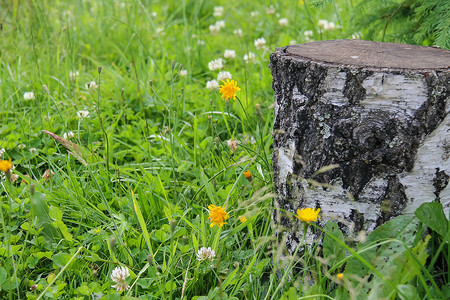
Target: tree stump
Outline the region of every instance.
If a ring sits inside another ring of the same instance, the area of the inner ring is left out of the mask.
[[[279,48],[270,57],[270,66],[273,77],[273,88],[275,92],[275,112],[273,154],[274,182],[276,194],[275,204],[282,210],[295,213],[297,209],[306,207],[321,208],[322,226],[330,219],[339,220],[341,229],[351,236],[362,230],[371,231],[377,226],[400,214],[411,214],[424,202],[441,201],[447,215],[450,207],[450,135],[450,51],[428,47],[357,40],[337,40],[316,42]],[[292,229],[287,231],[289,249],[293,250],[302,234],[298,219],[274,216],[284,226]],[[320,172],[321,167],[334,166],[325,172]]]

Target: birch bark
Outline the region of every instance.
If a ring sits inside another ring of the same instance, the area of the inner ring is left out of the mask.
[[[350,236],[357,236],[359,231],[370,231],[391,218],[401,214],[412,214],[423,202],[438,201],[442,203],[448,216],[450,206],[450,115],[450,51],[427,47],[388,43],[381,43],[358,40],[340,40],[317,42],[280,48],[271,54],[271,69],[275,94],[275,109],[273,165],[277,212],[283,211],[295,213],[298,208],[311,207],[321,208],[322,215],[321,226],[331,219],[339,220],[341,228]],[[274,220],[284,227],[290,250],[294,249],[302,234],[301,223],[289,213],[274,213]],[[319,169],[331,165],[339,166],[325,173],[315,174]]]

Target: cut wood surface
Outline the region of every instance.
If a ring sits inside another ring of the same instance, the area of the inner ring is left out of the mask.
[[[285,47],[283,52],[293,57],[297,56],[319,62],[326,62],[339,65],[346,65],[359,67],[413,69],[420,70],[450,70],[450,51],[429,47],[404,44],[390,43],[384,43],[371,41],[357,40],[329,40]]]

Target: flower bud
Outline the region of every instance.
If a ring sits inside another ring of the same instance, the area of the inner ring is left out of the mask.
[[[151,264],[153,263],[153,255],[151,254],[150,253],[147,257],[147,261]]]
[[[252,176],[251,172],[249,170],[244,172],[243,173],[246,179],[250,182],[252,182],[253,177]]]
[[[45,93],[46,92],[48,94],[50,94],[50,92],[47,86],[45,84],[43,85],[42,86],[42,87]]]
[[[111,237],[109,241],[110,245],[110,247],[113,249],[111,250],[115,250],[116,244],[117,242],[115,237],[113,237],[115,236]]]
[[[176,227],[177,222],[175,221],[177,220],[171,220],[170,223],[170,228],[172,233],[173,233]]]

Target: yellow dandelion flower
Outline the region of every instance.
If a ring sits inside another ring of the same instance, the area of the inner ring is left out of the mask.
[[[236,92],[241,90],[237,85],[237,81],[228,79],[227,78],[226,82],[222,80],[223,83],[224,84],[219,86],[220,88],[219,92],[222,94],[222,99],[224,100],[228,100],[232,98],[234,99],[232,100],[236,100]]]
[[[295,216],[300,220],[309,224],[311,222],[317,222],[317,220],[320,220],[320,215],[319,217],[320,209],[320,208],[316,210],[317,209],[309,208],[304,208],[300,210],[300,209],[297,210],[297,214]]]
[[[241,223],[245,223],[243,222],[247,221],[247,217],[243,215],[239,216],[239,221],[240,219]]]
[[[344,274],[343,273],[339,273],[338,275],[337,273],[337,279],[339,280],[343,280],[344,278]]]
[[[228,224],[225,222],[223,222],[229,218],[229,216],[225,209],[220,206],[216,206],[212,204],[208,206],[209,211],[209,215],[208,219],[212,220],[211,221],[210,227],[212,227],[215,225],[220,228],[221,227],[225,224]]]
[[[7,160],[1,160],[0,163],[0,170],[6,173],[12,168],[13,164],[11,163],[11,159]]]
[[[252,179],[252,175],[250,171],[249,170],[244,172],[243,173],[246,179],[250,182],[251,182],[253,178]]]

